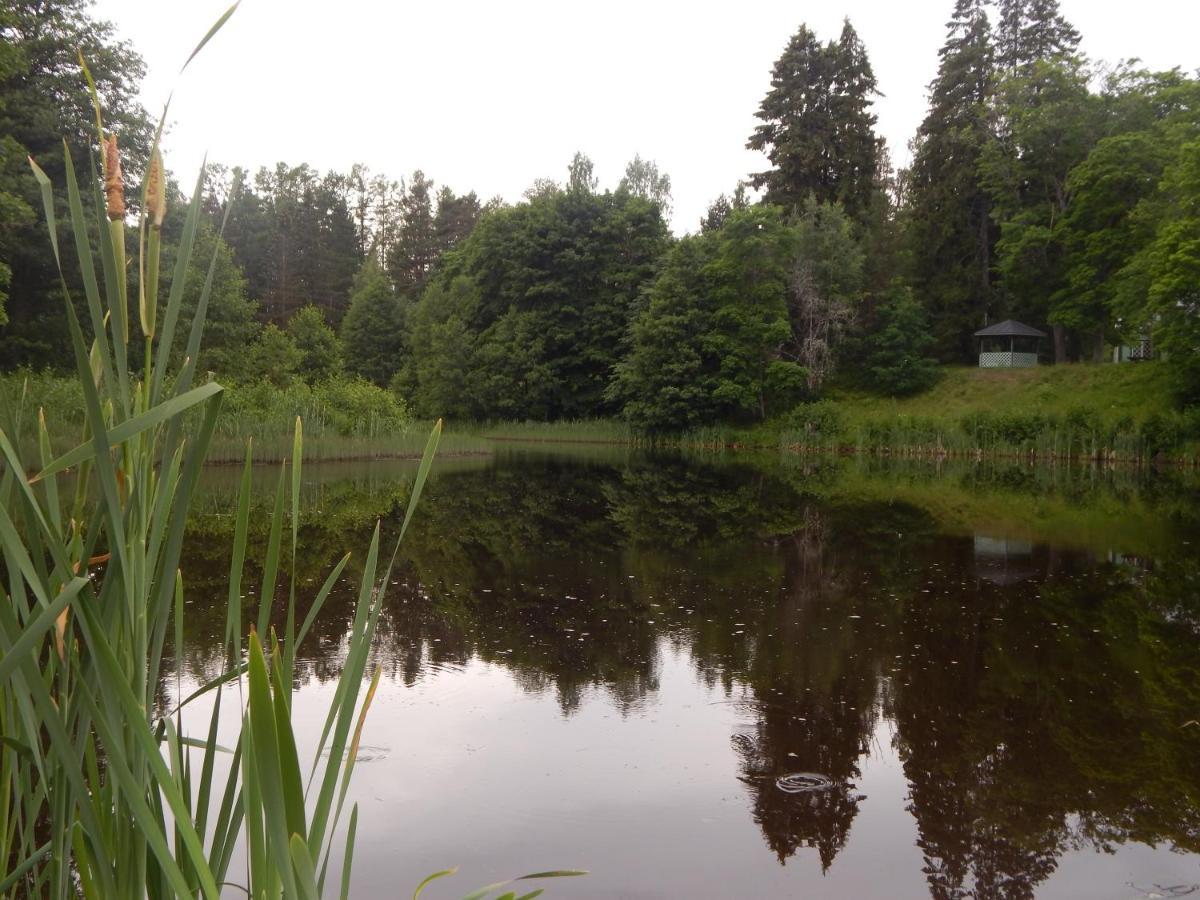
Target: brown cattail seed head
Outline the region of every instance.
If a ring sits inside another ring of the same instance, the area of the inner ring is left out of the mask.
[[[104,186],[106,197],[108,218],[112,221],[118,221],[125,218],[124,188],[116,135],[111,133],[104,143]]]
[[[146,197],[147,213],[151,218],[152,224],[156,227],[161,227],[166,212],[166,189],[163,163],[160,150],[156,146],[152,152],[147,183],[147,192]]]

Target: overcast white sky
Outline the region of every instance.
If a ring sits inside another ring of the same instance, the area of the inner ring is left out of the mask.
[[[536,177],[562,178],[576,149],[592,157],[602,186],[615,186],[633,153],[655,160],[673,181],[675,231],[692,231],[710,201],[765,162],[744,147],[777,56],[802,21],[824,39],[837,37],[843,16],[849,16],[865,42],[883,95],[877,102],[878,126],[898,163],[907,161],[906,145],[921,119],[953,0],[826,0],[819,4],[754,0],[719,3],[622,0],[588,3],[537,0],[389,2],[365,0],[245,0],[235,15],[181,78],[175,74],[193,46],[229,3],[222,0],[98,0],[94,10],[133,42],[149,66],[142,99],[155,115],[172,88],[171,131],[165,143],[168,166],[187,182],[206,152],[212,161],[255,168],[282,160],[345,171],[356,161],[396,178],[419,167],[440,185],[516,201]],[[1093,61],[1137,57],[1153,68],[1200,68],[1200,3],[1189,0],[1060,0],[1063,12],[1083,34],[1083,50]]]

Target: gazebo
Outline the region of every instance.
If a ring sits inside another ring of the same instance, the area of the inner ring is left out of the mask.
[[[1047,336],[1044,332],[1013,320],[1007,320],[974,333],[980,340],[979,368],[1007,368],[1030,367],[1038,365],[1038,341]]]

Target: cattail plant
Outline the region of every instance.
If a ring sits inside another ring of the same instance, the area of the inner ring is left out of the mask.
[[[220,898],[223,885],[235,884],[250,897],[307,900],[328,894],[349,895],[357,806],[346,809],[350,776],[379,671],[367,676],[369,650],[400,543],[381,560],[378,525],[367,552],[345,663],[311,762],[302,763],[291,720],[295,654],[348,562],[346,555],[335,567],[298,623],[296,572],[303,429],[296,419],[290,459],[281,466],[259,590],[262,601],[255,623],[242,622],[252,451],[247,445],[229,576],[225,673],[163,709],[160,689],[172,632],[176,676],[181,669],[187,572],[180,568],[188,512],[223,401],[221,384],[194,385],[215,261],[196,302],[181,366],[167,371],[205,188],[203,170],[190,200],[161,324],[157,320],[160,234],[166,202],[164,169],[156,137],[146,175],[139,227],[139,324],[146,350],[144,373],[127,371],[130,331],[125,253],[125,190],[117,136],[104,130],[98,96],[84,65],[96,112],[101,174],[81,187],[70,152],[64,147],[69,223],[94,340],[88,347],[64,275],[64,305],[85,414],[78,445],[66,451],[53,446],[43,409],[32,424],[20,401],[0,414],[0,898]],[[440,421],[427,440],[398,540],[410,523],[440,439]],[[62,272],[53,186],[33,160],[53,250]],[[27,426],[36,430],[39,464],[28,472],[17,450]],[[212,712],[194,732],[189,705],[200,696],[211,698]],[[220,710],[236,701],[241,725],[225,740]],[[287,593],[283,621],[272,621],[273,599]],[[341,884],[326,885],[331,861],[340,860]],[[230,871],[237,847],[244,847],[245,871]],[[99,234],[97,273],[90,226],[105,222]],[[199,43],[198,52],[233,12],[232,7]]]

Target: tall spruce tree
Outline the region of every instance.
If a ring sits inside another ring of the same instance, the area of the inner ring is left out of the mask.
[[[997,61],[1002,70],[1009,73],[1028,68],[1036,63],[1071,58],[1077,53],[1081,34],[1061,15],[1058,0],[999,0],[999,25],[996,38]]]
[[[988,106],[994,85],[994,60],[985,0],[957,0],[941,51],[938,73],[930,87],[929,110],[919,129],[908,186],[908,230],[912,281],[934,325],[935,351],[943,361],[968,361],[972,354],[973,332],[983,325],[992,300],[991,260],[996,230],[990,216],[990,199],[979,180],[979,159],[990,138]]]
[[[811,195],[819,202],[839,202],[854,219],[863,221],[878,190],[878,166],[881,144],[874,132],[876,118],[870,109],[878,89],[865,49],[848,19],[838,40],[821,44],[814,33],[802,24],[774,66],[770,91],[765,96],[756,115],[762,122],[748,140],[747,148],[764,152],[773,168],[751,176],[751,185],[765,190],[765,201],[793,210]]]
[[[1056,0],[1005,0],[1000,7],[999,57],[1003,70],[994,105],[995,134],[980,156],[979,173],[991,200],[993,218],[999,228],[995,257],[1009,313],[1032,323],[1053,326],[1055,361],[1067,361],[1071,347],[1066,322],[1052,316],[1052,297],[1064,287],[1065,255],[1057,225],[1067,211],[1070,197],[1066,180],[1072,168],[1085,157],[1098,136],[1101,109],[1089,89],[1085,61],[1077,53],[1079,34],[1060,14]]]
[[[423,288],[438,254],[438,238],[432,195],[434,184],[421,170],[415,170],[399,202],[400,223],[397,236],[387,260],[388,273],[399,294],[414,299]]]

